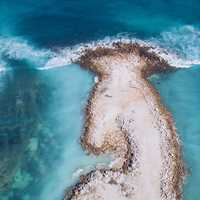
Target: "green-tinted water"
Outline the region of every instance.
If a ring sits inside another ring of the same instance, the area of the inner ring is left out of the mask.
[[[79,138],[82,130],[84,115],[84,108],[86,104],[89,92],[93,84],[93,76],[76,65],[69,65],[65,67],[49,70],[40,71],[33,69],[27,67],[23,68],[19,66],[1,75],[0,102],[0,111],[1,118],[0,122],[1,152],[0,150],[1,164],[0,169],[4,171],[1,178],[1,183],[4,190],[1,194],[0,199],[25,200],[42,200],[46,199],[51,200],[60,199],[65,188],[75,182],[79,178],[73,174],[80,168],[87,171],[97,162],[97,158],[85,155],[79,144]]]
[[[199,66],[195,66],[188,69],[181,69],[173,73],[157,75],[152,77],[151,80],[160,93],[163,101],[167,106],[172,113],[174,117],[178,131],[182,140],[184,153],[184,158],[187,164],[190,174],[187,178],[185,187],[184,192],[184,200],[195,200],[199,199],[200,171],[200,114],[200,70]]]

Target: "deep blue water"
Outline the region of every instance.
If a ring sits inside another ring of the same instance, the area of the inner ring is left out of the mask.
[[[34,42],[34,43],[46,46],[60,46],[79,43],[85,41],[93,40],[101,38],[105,36],[115,35],[118,33],[127,32],[143,38],[153,36],[157,36],[160,32],[177,25],[194,24],[198,24],[200,17],[199,11],[200,9],[200,4],[198,0],[185,1],[181,0],[128,0],[124,1],[120,0],[112,0],[108,1],[104,0],[88,0],[84,1],[76,0],[63,0],[59,1],[53,0],[46,0],[42,1],[36,0],[1,0],[0,6],[2,26],[0,24],[0,30],[7,34],[14,34],[18,36],[22,36]]]
[[[108,1],[102,0],[88,0],[84,1],[78,0],[42,0],[0,0],[0,70],[5,69],[0,74],[0,186],[0,200],[47,200],[60,200],[65,189],[78,179],[73,174],[77,169],[91,167],[97,163],[106,161],[105,159],[88,156],[82,151],[79,141],[84,119],[84,107],[93,84],[93,75],[75,65],[66,65],[68,62],[62,62],[62,57],[67,57],[66,48],[85,42],[94,41],[105,38],[125,36],[153,42],[181,57],[183,61],[200,63],[200,29],[199,25],[200,15],[200,2],[196,0],[187,1],[179,0],[112,0]],[[165,102],[173,114],[183,142],[184,155],[192,174],[187,180],[184,195],[185,200],[196,200],[200,194],[198,187],[200,183],[200,163],[198,159],[200,148],[198,141],[200,129],[199,120],[199,66],[188,69],[182,69],[174,73],[155,77],[153,81],[160,92]],[[52,57],[56,57],[60,68],[41,70]],[[52,190],[57,191],[52,195],[48,196]]]

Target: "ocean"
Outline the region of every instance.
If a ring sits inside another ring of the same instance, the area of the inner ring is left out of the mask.
[[[78,56],[80,50],[88,46],[93,47],[97,44],[106,44],[120,40],[126,41],[132,40],[143,43],[153,45],[158,53],[163,56],[175,67],[182,67],[172,73],[155,75],[151,77],[152,84],[158,89],[164,103],[173,114],[177,129],[181,139],[184,157],[189,174],[184,187],[184,200],[197,200],[200,194],[199,188],[200,182],[200,161],[198,157],[200,150],[199,102],[200,98],[199,80],[200,72],[200,28],[199,24],[200,16],[200,4],[198,0],[185,1],[181,0],[174,1],[170,0],[112,0],[108,1],[90,0],[83,1],[77,0],[45,0],[41,1],[35,0],[0,0],[0,7],[0,138],[0,200],[61,200],[65,190],[77,181],[79,174],[89,171],[97,165],[101,165],[109,162],[109,158],[91,156],[82,150],[80,143],[80,136],[83,128],[84,118],[84,111],[90,91],[94,83],[94,74],[82,69],[70,61]]]

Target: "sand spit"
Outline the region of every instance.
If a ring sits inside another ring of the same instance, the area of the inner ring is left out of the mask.
[[[66,194],[65,200],[69,199],[78,200],[113,200],[111,199],[120,200],[177,200],[181,199],[182,185],[185,174],[184,165],[182,160],[180,144],[171,114],[166,109],[161,103],[159,95],[147,79],[151,74],[170,70],[174,70],[166,62],[155,54],[148,51],[150,47],[144,47],[136,43],[124,44],[119,42],[113,44],[113,48],[104,48],[100,47],[93,50],[86,50],[79,60],[80,65],[96,73],[98,78],[91,94],[86,111],[86,116],[85,129],[81,141],[84,148],[89,152],[97,155],[105,153],[110,153],[114,155],[115,159],[110,169],[98,169],[91,172],[85,176],[80,176],[80,181],[70,192]]]

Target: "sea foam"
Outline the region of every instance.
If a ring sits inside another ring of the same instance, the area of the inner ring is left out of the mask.
[[[51,56],[52,52],[48,50],[40,50],[34,47],[25,40],[21,38],[17,37],[0,37],[0,53],[1,57],[3,55],[9,57],[7,58],[16,59],[30,59],[42,57],[46,56],[47,57]]]
[[[0,37],[0,68],[2,69],[7,67],[7,60],[11,59],[18,60],[25,60],[36,65],[45,64],[47,60],[48,60],[54,56],[54,53],[50,50],[44,49],[40,49],[35,47],[29,43],[25,40],[19,37]]]
[[[190,67],[191,65],[200,64],[200,31],[199,29],[189,25],[184,25],[186,26],[181,26],[177,28],[173,28],[160,34],[160,37],[151,39],[150,42],[155,48],[157,53],[162,57],[168,61],[171,65],[179,67]]]
[[[46,48],[40,49],[29,43],[25,40],[21,38],[15,37],[12,38],[8,37],[0,37],[0,71],[6,68],[6,62],[4,58],[5,56],[9,59],[26,60],[34,64],[38,70],[46,70],[52,68],[65,66],[74,62],[83,54],[85,49],[95,49],[98,47],[105,47],[114,48],[112,43],[119,42],[128,43],[132,42],[136,42],[142,45],[149,46],[151,51],[157,53],[161,57],[165,59],[169,64],[175,67],[189,67],[196,64],[200,64],[200,30],[192,26],[186,25],[188,26],[182,26],[178,28],[173,28],[167,31],[163,32],[157,37],[146,40],[142,40],[135,38],[128,34],[124,33],[116,36],[110,37],[105,37],[104,39],[93,41],[86,43],[81,43],[74,46],[63,48],[55,48],[58,50],[44,49]]]
[[[56,54],[54,58],[49,59],[44,68],[45,69],[66,65],[74,61],[81,56],[85,49],[94,49],[94,50],[98,47],[105,47],[114,48],[112,43],[119,42],[128,43],[132,42],[136,42],[142,45],[151,47],[149,51],[154,52],[167,61],[171,65],[175,67],[181,68],[185,68],[190,67],[193,65],[200,64],[200,30],[191,26],[182,26],[178,28],[173,28],[168,31],[162,32],[158,38],[152,38],[148,40],[141,40],[128,35],[129,34],[119,34],[114,37],[105,37],[104,39],[95,41],[88,43],[79,44],[69,48],[68,47],[61,50]]]

